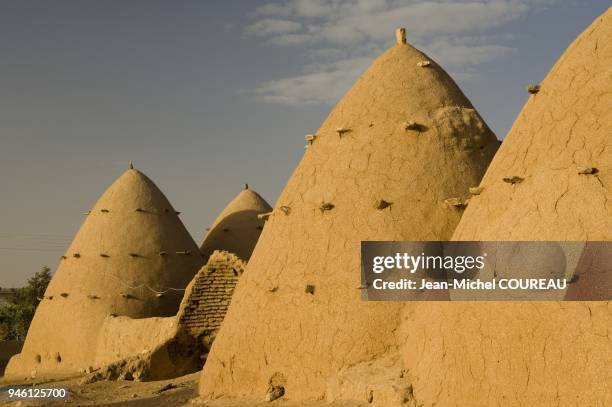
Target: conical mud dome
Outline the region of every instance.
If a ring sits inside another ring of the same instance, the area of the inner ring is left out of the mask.
[[[307,138],[311,144],[281,195],[239,283],[224,323],[207,360],[200,387],[202,397],[243,396],[263,399],[268,390],[270,399],[283,388],[287,399],[321,398],[325,393],[328,381],[342,368],[379,357],[395,348],[400,305],[393,303],[369,303],[360,301],[360,240],[449,239],[461,215],[461,210],[443,203],[449,198],[466,196],[470,186],[478,183],[498,145],[498,141],[451,78],[424,54],[399,40],[397,45],[381,55],[336,106],[317,132]]]
[[[612,40],[612,11],[608,10],[576,39],[542,82],[538,93],[530,97],[483,179],[481,194],[472,199],[453,237],[459,240],[612,240]],[[406,322],[406,343],[417,344],[406,364],[415,380],[414,389],[419,401],[429,405],[612,405],[612,338],[610,331],[612,320],[609,302],[589,302],[479,303],[419,304],[411,321]],[[579,280],[569,284],[569,293],[590,277],[581,275]],[[610,251],[598,260],[610,262]],[[518,183],[505,182],[513,177],[521,177]],[[587,242],[586,254],[595,242]]]
[[[473,199],[455,233],[455,237],[462,240],[612,240],[612,203],[610,199],[612,178],[612,17],[610,10],[592,24],[566,51],[541,84],[539,92],[531,96],[513,126],[482,181],[483,192]],[[516,177],[517,183],[507,182]]]
[[[202,263],[202,257],[196,245],[167,199],[151,180],[137,170],[129,169],[104,193],[89,214],[60,263],[31,324],[22,353],[10,361],[6,375],[27,374],[52,374],[73,373],[90,366],[94,362],[98,332],[104,318],[111,314],[140,318],[156,316],[171,316],[176,313],[186,287]]]
[[[216,250],[222,250],[235,254],[244,261],[248,261],[263,229],[264,221],[257,216],[269,212],[273,209],[259,194],[245,185],[244,189],[228,204],[215,220],[200,248],[205,260]]]

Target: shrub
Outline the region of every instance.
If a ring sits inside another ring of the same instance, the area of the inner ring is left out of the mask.
[[[14,297],[8,302],[0,305],[0,340],[24,340],[37,307],[44,295],[44,293],[51,279],[50,267],[44,266],[41,270],[28,280],[28,284],[24,287],[20,289],[16,289]]]

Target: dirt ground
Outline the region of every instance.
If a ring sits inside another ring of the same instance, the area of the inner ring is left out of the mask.
[[[223,400],[207,401],[198,399],[197,388],[200,372],[168,380],[143,382],[127,381],[101,381],[89,384],[81,384],[81,378],[75,378],[63,380],[43,382],[35,381],[10,382],[0,379],[0,388],[3,394],[0,398],[0,405],[25,407],[30,406],[85,406],[89,405],[106,406],[130,406],[137,407],[141,406],[162,407],[188,406],[211,407],[258,407],[262,406],[291,407],[315,407],[322,406],[345,407],[358,407],[362,404],[354,403],[341,403],[327,404],[323,402],[291,402],[280,399],[270,402],[263,402],[244,400]],[[72,395],[67,400],[57,401],[4,401],[4,387],[9,386],[34,385],[38,387],[57,387],[68,388]]]

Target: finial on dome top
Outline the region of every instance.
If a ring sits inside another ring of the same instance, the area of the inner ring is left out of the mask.
[[[244,185],[244,190],[248,190],[249,189],[249,185],[250,184],[246,183]]]
[[[405,28],[401,27],[399,28],[397,28],[395,32],[396,36],[396,41],[398,45],[406,44],[406,32]]]
[[[134,166],[132,162],[130,162],[129,165],[129,169],[134,169]]]

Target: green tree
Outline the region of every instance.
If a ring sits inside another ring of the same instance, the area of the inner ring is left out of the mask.
[[[17,292],[15,298],[15,303],[35,309],[38,305],[43,297],[46,289],[51,279],[51,269],[47,266],[43,266],[41,270],[28,280],[28,284]]]
[[[41,270],[28,280],[28,284],[23,288],[15,290],[15,295],[11,301],[0,305],[0,340],[12,340],[10,339],[24,340],[37,307],[44,295],[44,293],[51,279],[51,269],[45,265]]]

